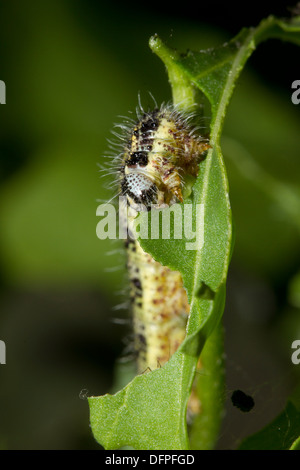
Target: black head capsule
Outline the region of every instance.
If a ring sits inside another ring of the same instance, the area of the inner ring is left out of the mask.
[[[153,132],[158,128],[159,124],[159,120],[157,117],[157,113],[153,112],[154,113],[146,118],[142,119],[141,127],[140,127],[143,137],[147,136],[145,134]]]

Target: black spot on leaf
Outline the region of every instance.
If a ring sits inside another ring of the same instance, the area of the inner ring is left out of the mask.
[[[238,408],[243,412],[247,412],[251,411],[255,404],[254,400],[251,396],[244,393],[243,391],[239,390],[235,390],[232,394],[231,399],[233,406],[234,406]]]

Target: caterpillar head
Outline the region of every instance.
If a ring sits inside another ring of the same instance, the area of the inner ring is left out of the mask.
[[[197,178],[199,167],[199,162],[204,159],[205,152],[210,146],[207,140],[200,136],[196,136],[196,129],[190,125],[189,116],[184,115],[173,107],[162,105],[161,109],[157,109],[144,113],[139,119],[128,131],[122,160],[121,181],[121,192],[136,203],[141,203],[147,206],[151,204],[165,204],[169,205],[175,202],[182,201],[191,180]]]

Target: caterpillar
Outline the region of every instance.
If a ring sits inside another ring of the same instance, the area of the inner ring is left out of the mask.
[[[206,152],[210,147],[208,139],[199,135],[198,128],[193,125],[194,114],[185,114],[175,106],[163,104],[145,112],[141,106],[137,109],[137,120],[128,120],[118,126],[122,130],[122,134],[115,133],[119,139],[119,152],[114,162],[117,166],[117,183],[121,194],[128,201],[121,217],[127,217],[129,233],[138,209],[138,205],[143,204],[149,211],[153,204],[160,206],[182,202],[191,191],[191,182],[198,176],[199,164],[205,157]],[[142,249],[138,241],[129,236],[125,243],[127,251],[127,266],[130,285],[130,297],[133,319],[134,348],[137,359],[137,373],[142,373],[148,369],[152,370],[164,365],[184,340],[190,307],[180,273],[161,265]]]

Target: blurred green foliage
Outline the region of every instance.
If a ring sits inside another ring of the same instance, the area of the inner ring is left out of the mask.
[[[88,426],[88,404],[78,399],[80,390],[86,387],[96,395],[107,392],[112,382],[112,363],[121,350],[120,340],[124,332],[110,324],[111,309],[118,301],[114,293],[124,287],[124,261],[119,254],[106,256],[116,246],[111,241],[99,241],[95,234],[97,201],[110,199],[114,193],[105,187],[106,180],[98,178],[97,163],[102,163],[113,123],[136,107],[138,91],[147,103],[149,90],[159,103],[170,99],[171,93],[163,67],[147,46],[149,37],[156,32],[172,47],[202,49],[220,44],[231,37],[229,33],[197,22],[118,6],[118,16],[112,6],[80,1],[54,0],[18,2],[0,2],[0,41],[1,79],[6,82],[7,104],[1,107],[0,145],[0,257],[1,289],[0,338],[7,343],[7,366],[0,366],[0,446],[7,448],[96,448]],[[249,389],[258,393],[266,379],[272,391],[271,408],[265,411],[266,395],[262,395],[262,407],[249,418],[241,417],[228,404],[229,432],[222,445],[231,446],[247,432],[255,431],[277,413],[300,371],[290,362],[290,344],[300,336],[299,301],[299,285],[296,281],[300,258],[299,221],[285,209],[290,205],[276,198],[276,187],[292,198],[299,210],[300,138],[300,108],[292,104],[290,85],[297,77],[288,77],[286,90],[282,90],[255,74],[251,62],[240,78],[225,121],[223,152],[226,160],[236,232],[236,239],[232,265],[232,279],[228,287],[228,307],[225,316],[229,360],[228,387],[241,388],[239,380]],[[271,193],[263,178],[258,181],[244,174],[236,163],[238,156],[237,149],[244,149],[260,169],[260,175],[271,175],[273,184]],[[237,337],[243,338],[238,348]]]

